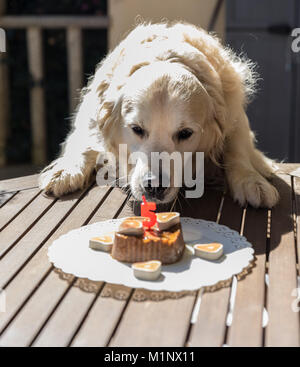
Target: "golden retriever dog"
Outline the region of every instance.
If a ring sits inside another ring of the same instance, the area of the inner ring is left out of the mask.
[[[71,132],[63,145],[61,155],[42,172],[40,178],[40,185],[46,192],[58,197],[85,187],[96,167],[99,155],[109,152],[118,157],[120,143],[128,145],[128,153],[139,152],[149,155],[153,152],[193,152],[204,152],[206,158],[224,169],[228,185],[234,199],[242,205],[249,203],[255,207],[272,207],[277,203],[279,196],[277,190],[268,181],[273,172],[273,162],[256,149],[254,135],[251,131],[245,109],[254,90],[256,77],[252,63],[244,58],[237,57],[230,49],[223,47],[216,37],[195,26],[180,22],[173,23],[140,24],[100,63],[94,76],[82,93],[82,99],[75,117]],[[144,193],[158,202],[169,202],[175,199],[180,189],[171,184],[167,189],[160,185],[151,187],[151,173],[147,163],[140,162],[134,166],[130,180],[131,192],[139,201]]]

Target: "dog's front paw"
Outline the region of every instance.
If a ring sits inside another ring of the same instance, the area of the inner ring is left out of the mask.
[[[86,178],[81,169],[80,166],[72,165],[63,158],[60,158],[52,163],[42,171],[39,180],[39,184],[40,188],[46,192],[46,194],[55,196],[56,197],[60,197],[66,194],[74,192],[83,189],[86,183]]]
[[[229,185],[234,199],[244,206],[247,202],[254,207],[265,207],[270,208],[274,207],[277,203],[279,199],[279,194],[276,188],[271,184],[263,177],[259,174],[255,172],[249,171],[242,175],[239,172],[238,174],[234,173],[229,174],[228,177]]]

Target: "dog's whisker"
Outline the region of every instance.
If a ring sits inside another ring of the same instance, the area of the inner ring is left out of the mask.
[[[180,190],[179,193],[184,200],[189,206],[191,209],[192,207],[192,205],[191,204],[182,193]]]
[[[170,211],[172,212],[175,206],[178,199],[178,193],[176,197],[177,198],[175,198]]]
[[[126,199],[125,208],[127,206],[132,196],[131,194],[128,194],[127,201]]]
[[[180,200],[179,194],[177,197],[178,199],[178,203],[180,207],[180,208],[181,213],[183,210]]]
[[[125,179],[123,178],[127,178],[127,176],[123,176],[123,177],[118,178],[115,180],[111,182],[110,183],[111,187],[112,186],[115,184],[119,184],[120,180]],[[122,186],[126,186],[130,184],[128,183],[125,184],[125,185]]]

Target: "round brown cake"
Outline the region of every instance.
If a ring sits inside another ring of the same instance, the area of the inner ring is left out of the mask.
[[[185,246],[184,240],[183,238],[181,224],[179,223],[164,231],[159,231],[155,229],[145,230],[144,234],[140,236],[128,235],[117,233],[115,235],[114,243],[112,251],[112,257],[118,261],[131,263],[158,260],[162,262],[162,264],[171,264],[180,260],[183,254]]]

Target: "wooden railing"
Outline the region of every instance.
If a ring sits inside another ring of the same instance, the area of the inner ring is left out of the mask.
[[[62,28],[66,29],[67,35],[68,70],[69,90],[69,100],[70,110],[74,111],[77,102],[78,90],[82,89],[83,77],[82,40],[82,29],[103,29],[108,28],[109,22],[107,17],[99,16],[4,16],[4,7],[1,7],[2,0],[0,0],[0,28],[5,30],[12,29],[26,29],[27,35],[28,58],[29,70],[32,80],[32,87],[30,93],[31,115],[32,147],[32,163],[36,165],[42,165],[46,163],[47,159],[46,111],[45,98],[45,93],[43,84],[44,76],[44,66],[42,29],[49,29]],[[4,53],[0,54],[0,166],[5,164],[6,160],[5,155],[6,141],[8,133],[9,109],[9,92],[8,67],[4,59],[8,56]]]

